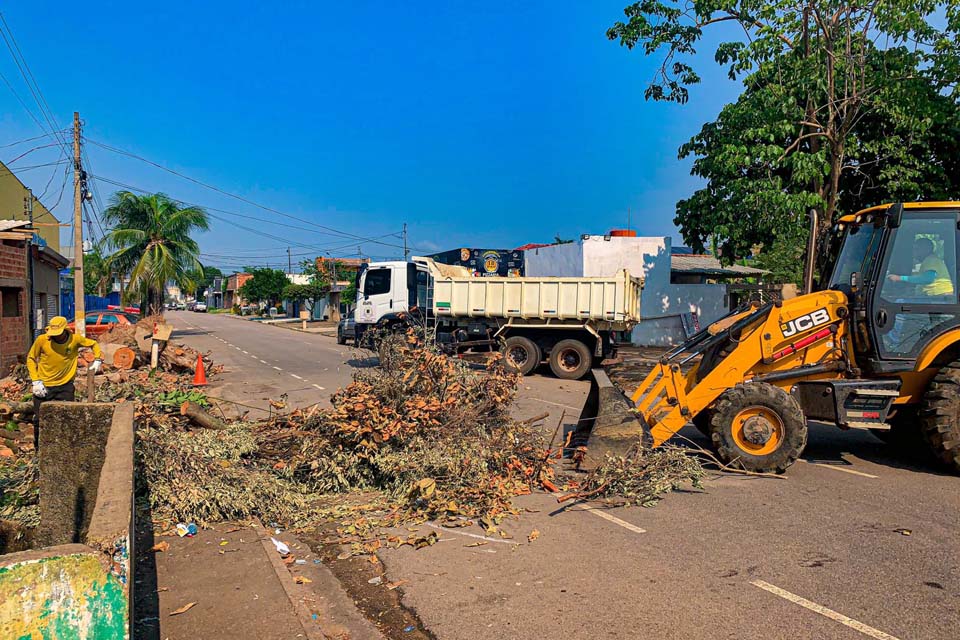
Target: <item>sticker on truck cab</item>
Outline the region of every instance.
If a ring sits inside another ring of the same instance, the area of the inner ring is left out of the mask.
[[[798,333],[830,322],[831,319],[827,308],[821,308],[780,325],[784,337],[788,338]]]

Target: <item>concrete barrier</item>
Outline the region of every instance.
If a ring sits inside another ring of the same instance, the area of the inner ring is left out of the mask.
[[[46,402],[41,412],[40,483],[41,521],[38,538],[52,545],[45,548],[0,556],[0,638],[44,638],[105,640],[130,637],[133,568],[134,512],[133,405],[90,404]]]

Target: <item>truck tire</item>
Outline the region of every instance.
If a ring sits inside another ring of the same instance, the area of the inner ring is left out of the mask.
[[[952,467],[954,471],[960,471],[960,361],[955,361],[943,367],[930,384],[921,403],[921,427],[925,441],[937,458],[943,463]]]
[[[566,339],[558,342],[552,349],[549,356],[549,365],[556,378],[572,380],[577,380],[587,375],[592,365],[592,352],[583,342],[573,339]]]
[[[755,382],[744,384],[739,384],[723,393],[715,404],[711,424],[711,439],[721,461],[728,465],[739,466],[749,471],[782,473],[797,460],[806,446],[808,434],[806,420],[797,401],[783,390],[767,383]]]
[[[504,361],[507,367],[520,373],[524,376],[531,374],[542,361],[542,353],[537,344],[529,338],[521,336],[513,336],[506,339],[504,347]]]

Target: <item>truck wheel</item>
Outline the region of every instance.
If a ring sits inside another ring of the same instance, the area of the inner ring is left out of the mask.
[[[504,352],[505,363],[510,368],[526,376],[532,373],[540,363],[542,359],[542,354],[537,344],[528,338],[521,336],[512,336],[505,341]]]
[[[941,369],[928,387],[921,404],[921,427],[925,441],[937,458],[945,464],[952,466],[954,470],[960,471],[960,361],[955,361]]]
[[[561,379],[577,380],[585,376],[591,367],[592,363],[592,353],[586,345],[578,340],[570,339],[560,340],[552,349],[549,358],[549,365],[555,376]]]
[[[723,393],[715,405],[711,422],[711,439],[720,459],[726,464],[740,466],[749,471],[782,473],[798,459],[806,445],[808,432],[805,418],[797,401],[783,390],[767,383],[757,383],[739,384]]]

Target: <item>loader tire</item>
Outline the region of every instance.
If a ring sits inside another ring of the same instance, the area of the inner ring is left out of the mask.
[[[521,336],[513,336],[506,339],[504,346],[504,361],[507,367],[526,376],[532,373],[542,361],[542,353],[537,344],[529,338]]]
[[[943,463],[952,467],[954,471],[960,471],[960,360],[943,367],[930,384],[922,400],[920,413],[922,433],[927,444],[938,459]]]
[[[592,365],[592,352],[584,343],[574,339],[566,339],[558,342],[552,349],[549,356],[549,365],[556,378],[572,380],[577,380],[587,375]]]
[[[745,384],[739,384],[723,393],[715,404],[711,421],[711,439],[721,461],[728,465],[741,467],[747,471],[782,473],[797,460],[806,446],[808,433],[806,420],[797,401],[783,390],[767,383],[754,382]]]
[[[711,424],[713,412],[709,409],[704,409],[693,418],[691,422],[695,427],[700,432],[709,439],[711,438]]]

